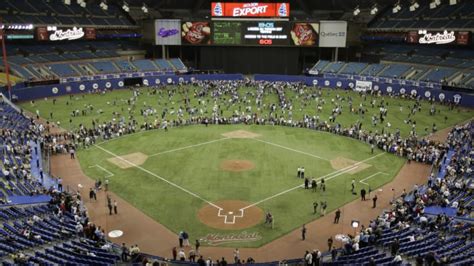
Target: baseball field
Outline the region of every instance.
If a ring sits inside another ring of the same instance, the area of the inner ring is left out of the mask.
[[[313,202],[327,201],[327,213],[359,197],[351,193],[351,181],[355,180],[357,195],[361,188],[373,191],[392,180],[406,160],[376,149],[373,154],[368,144],[349,138],[306,129],[277,126],[213,125],[207,126],[192,126],[171,128],[166,132],[162,130],[143,131],[111,140],[100,142],[86,149],[79,149],[78,156],[83,171],[93,179],[109,178],[111,190],[160,223],[177,233],[185,229],[193,238],[206,239],[207,234],[245,234],[253,237],[252,241],[242,243],[229,241],[225,246],[257,247],[273,240],[321,216],[320,212],[313,214]],[[129,90],[116,91],[98,95],[76,95],[50,99],[22,104],[22,107],[68,129],[75,129],[81,124],[91,126],[93,118],[97,123],[118,119],[123,116],[125,120],[135,119],[139,122],[161,120],[162,111],[166,109],[166,120],[176,119],[185,95],[193,95],[194,87],[184,88],[172,88],[156,93],[149,89],[143,89],[132,105],[127,102],[133,95]],[[354,92],[323,90],[323,95],[317,99],[308,99],[309,90],[303,93],[290,91],[286,93],[287,98],[293,99],[292,119],[299,120],[306,114],[327,120],[335,100],[346,107],[350,96],[354,106],[364,103],[369,111],[363,115],[345,112],[336,119],[345,128],[356,122],[363,122],[365,130],[394,131],[398,128],[403,136],[407,136],[411,127],[406,121],[414,101],[388,97],[384,99],[390,109],[385,124],[371,125],[371,115],[377,116],[379,109],[368,104],[369,99],[364,99]],[[420,110],[410,117],[417,120],[416,131],[422,135],[430,133],[434,122],[439,130],[473,117],[471,111],[436,104],[436,115],[428,115],[432,104],[422,101]],[[214,105],[220,105],[224,115],[231,115],[249,108],[264,117],[268,112],[265,107],[258,109],[253,88],[240,88],[238,92],[243,101],[232,103],[224,96],[218,99],[190,97],[191,105],[209,116]],[[305,176],[326,182],[326,191],[302,188],[303,180],[296,176],[298,167],[305,167]],[[278,103],[278,95],[266,91],[262,102],[266,106]],[[265,212],[271,212],[274,218],[273,227],[264,223]],[[155,114],[148,116],[141,115],[140,108],[156,108]],[[87,110],[83,115],[71,116],[74,110]],[[315,111],[318,104],[324,108],[319,112]],[[289,113],[280,113],[288,119]]]

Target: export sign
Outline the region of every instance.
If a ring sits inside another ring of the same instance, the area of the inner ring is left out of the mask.
[[[290,8],[289,3],[234,3],[212,2],[211,5],[211,13],[213,17],[289,17]]]

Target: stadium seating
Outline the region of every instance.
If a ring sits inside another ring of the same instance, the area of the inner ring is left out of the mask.
[[[66,193],[61,193],[52,189],[46,190],[39,181],[39,177],[34,169],[38,167],[35,162],[39,155],[31,145],[36,139],[40,131],[38,127],[34,125],[30,119],[21,114],[13,107],[4,101],[0,101],[0,128],[2,132],[0,138],[1,150],[0,157],[2,168],[0,172],[0,255],[3,265],[51,265],[56,264],[115,265],[119,258],[116,248],[97,234],[84,233],[83,227],[89,227],[95,230],[93,224],[87,223],[88,219],[77,212],[72,211],[71,204],[73,195]],[[14,200],[18,195],[21,199],[32,197],[32,195],[48,195],[47,199],[33,204],[27,199],[15,204]],[[64,209],[60,208],[60,203],[69,202],[65,204]],[[89,230],[94,233],[97,231]]]

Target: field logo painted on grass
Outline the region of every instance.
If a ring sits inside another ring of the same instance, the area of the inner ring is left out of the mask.
[[[242,231],[244,232],[227,234],[213,233],[208,234],[204,237],[201,237],[200,240],[201,242],[206,243],[212,246],[215,246],[229,243],[242,242],[251,242],[261,240],[262,238],[261,234],[258,232],[248,233],[250,232]]]

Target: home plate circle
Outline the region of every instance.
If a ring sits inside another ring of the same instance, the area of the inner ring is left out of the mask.
[[[264,211],[257,206],[250,206],[252,203],[236,200],[220,200],[222,201],[213,202],[213,204],[205,204],[202,208],[197,211],[197,216],[200,222],[209,227],[217,229],[238,230],[252,227],[262,222],[264,217]]]
[[[123,235],[123,231],[119,230],[112,230],[114,231],[110,231],[108,235],[111,238],[117,238],[122,236]]]

